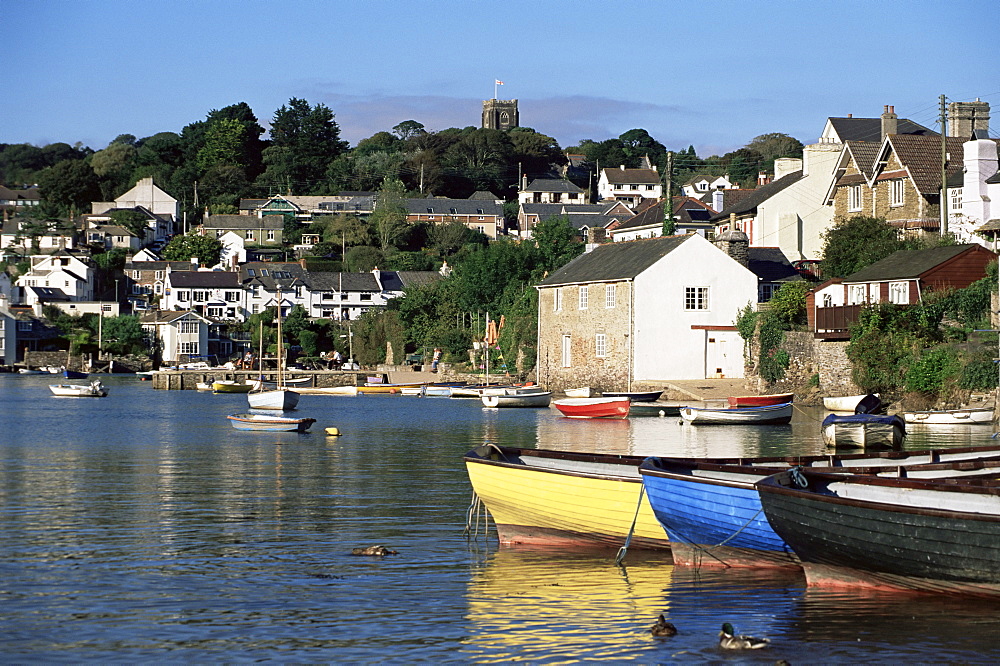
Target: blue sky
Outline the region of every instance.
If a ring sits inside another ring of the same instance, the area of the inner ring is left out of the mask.
[[[482,100],[493,97],[495,79],[504,81],[499,98],[519,98],[521,124],[553,136],[566,148],[585,138],[604,140],[639,126],[674,151],[693,144],[701,157],[727,152],[766,132],[785,132],[808,144],[816,140],[828,116],[879,116],[884,105],[893,104],[898,115],[934,127],[940,93],[955,101],[982,98],[993,106],[994,127],[1000,128],[1000,52],[996,38],[1000,9],[998,0],[915,0],[689,1],[439,1],[201,0],[0,0],[0,21],[5,26],[1,59],[7,80],[0,117],[0,143],[78,142],[100,150],[121,132],[143,137],[203,119],[210,110],[245,100],[266,127],[275,110],[294,96],[329,106],[350,144],[410,118],[432,130],[479,125]]]

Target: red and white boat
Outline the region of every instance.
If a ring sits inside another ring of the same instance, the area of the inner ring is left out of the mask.
[[[565,416],[573,418],[616,418],[623,419],[628,416],[631,401],[627,398],[605,397],[598,397],[594,398],[569,398],[553,401],[552,404]]]
[[[758,395],[752,396],[732,396],[728,397],[729,406],[733,408],[756,407],[789,403],[793,402],[794,394],[790,393],[785,393],[781,394]]]

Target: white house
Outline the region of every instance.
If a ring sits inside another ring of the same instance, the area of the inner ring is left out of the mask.
[[[11,366],[16,360],[16,342],[17,326],[15,317],[9,308],[9,301],[4,297],[0,296],[0,365],[4,365]]]
[[[818,143],[803,147],[803,159],[785,158],[776,160],[774,180],[712,217],[718,233],[737,229],[747,234],[753,247],[777,247],[792,260],[815,259],[822,255],[822,235],[833,224],[834,206],[826,205],[826,198],[834,177],[834,171],[840,159],[842,146],[834,143]]]
[[[561,179],[536,178],[529,184],[523,184],[521,189],[518,193],[518,200],[520,204],[530,203],[543,204],[557,204],[561,203],[578,204],[585,204],[589,203],[586,192],[570,181]]]
[[[539,292],[538,376],[541,383],[555,389],[584,384],[602,390],[626,390],[639,383],[653,384],[673,379],[740,378],[744,374],[743,343],[734,325],[740,309],[757,300],[757,277],[747,268],[748,250],[745,234],[726,235],[719,248],[698,234],[691,234],[601,245],[568,263],[537,285]]]
[[[197,313],[216,320],[243,321],[246,317],[246,300],[239,273],[231,271],[175,271],[168,267],[166,273],[164,294],[161,303],[161,310],[192,310]]]
[[[39,289],[48,289],[52,295],[57,291],[66,297],[61,300],[78,301],[92,301],[94,294],[94,270],[88,260],[66,252],[61,252],[51,255],[41,255],[31,256],[31,269],[17,279],[17,286],[22,289],[22,300],[25,305],[33,306],[39,301],[40,295]]]
[[[734,189],[738,189],[739,185],[731,182],[727,176],[698,175],[688,180],[681,188],[683,194],[688,197],[699,198],[703,197],[710,192],[718,190]]]
[[[152,213],[154,217],[150,219],[150,225],[155,238],[162,238],[174,232],[174,226],[180,217],[180,206],[177,200],[155,185],[152,177],[141,178],[130,190],[118,197],[112,202],[91,202],[92,214],[102,214],[113,209],[132,209],[140,207]]]
[[[161,360],[165,363],[185,362],[194,357],[208,354],[209,329],[210,321],[205,317],[189,310],[180,311],[154,311],[143,316],[140,321],[142,327],[149,337],[150,349],[160,349]]]
[[[1000,219],[1000,171],[998,167],[998,140],[988,138],[984,132],[963,144],[964,169],[961,175],[961,186],[949,188],[949,231],[954,234],[959,242],[976,242],[991,248],[995,247],[994,238],[997,233],[996,224],[991,225],[989,239],[974,232],[991,221]]]
[[[609,199],[622,201],[633,207],[639,204],[644,199],[659,199],[662,195],[662,186],[660,176],[655,168],[631,169],[623,165],[618,168],[602,169],[598,183],[598,196],[603,200]]]

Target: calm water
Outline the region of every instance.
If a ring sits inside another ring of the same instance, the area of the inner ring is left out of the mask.
[[[687,571],[633,550],[620,568],[609,553],[563,554],[495,547],[494,538],[469,541],[462,535],[471,492],[460,456],[483,441],[517,446],[647,454],[708,455],[822,452],[818,410],[799,410],[791,427],[682,427],[674,417],[592,422],[562,419],[553,410],[483,410],[476,401],[386,396],[302,396],[299,414],[318,419],[311,434],[244,433],[233,430],[223,416],[245,408],[245,396],[157,390],[132,378],[107,378],[108,399],[53,398],[46,388],[49,378],[0,375],[0,658],[5,662],[251,661],[309,662],[338,661],[710,661],[995,661],[999,659],[997,603],[948,598],[805,589],[802,576],[759,571]],[[725,620],[744,633],[771,638],[771,648],[735,656],[717,649],[716,633]],[[965,428],[938,435],[915,431],[907,448],[988,443],[991,428]],[[646,629],[662,611],[682,632],[672,639],[653,639]],[[350,549],[375,543],[400,551],[383,559],[352,557]],[[322,428],[338,426],[344,436],[328,439]]]

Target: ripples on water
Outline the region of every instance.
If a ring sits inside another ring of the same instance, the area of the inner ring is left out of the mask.
[[[468,541],[462,535],[470,490],[460,455],[480,443],[645,455],[758,455],[821,452],[817,410],[799,410],[791,427],[691,427],[663,417],[595,422],[563,419],[550,410],[484,410],[471,401],[373,396],[351,398],[303,396],[299,413],[319,419],[309,434],[244,433],[233,430],[223,416],[245,409],[245,397],[159,391],[129,378],[107,378],[112,393],[105,400],[61,399],[48,395],[46,378],[0,376],[0,653],[5,661],[511,661],[834,661],[983,661],[1000,659],[993,637],[1000,628],[992,601],[806,589],[801,574],[673,568],[660,557],[631,551],[623,568],[613,565],[613,553],[562,553],[495,547],[493,538]],[[772,638],[766,651],[734,655],[718,650],[716,634],[726,620],[745,633]],[[908,448],[988,442],[991,429],[966,428],[947,433],[913,431]],[[654,640],[647,630],[661,612],[679,627],[678,637]],[[381,559],[350,556],[350,548],[381,543],[401,553]],[[336,425],[345,435],[325,438],[323,428]]]

